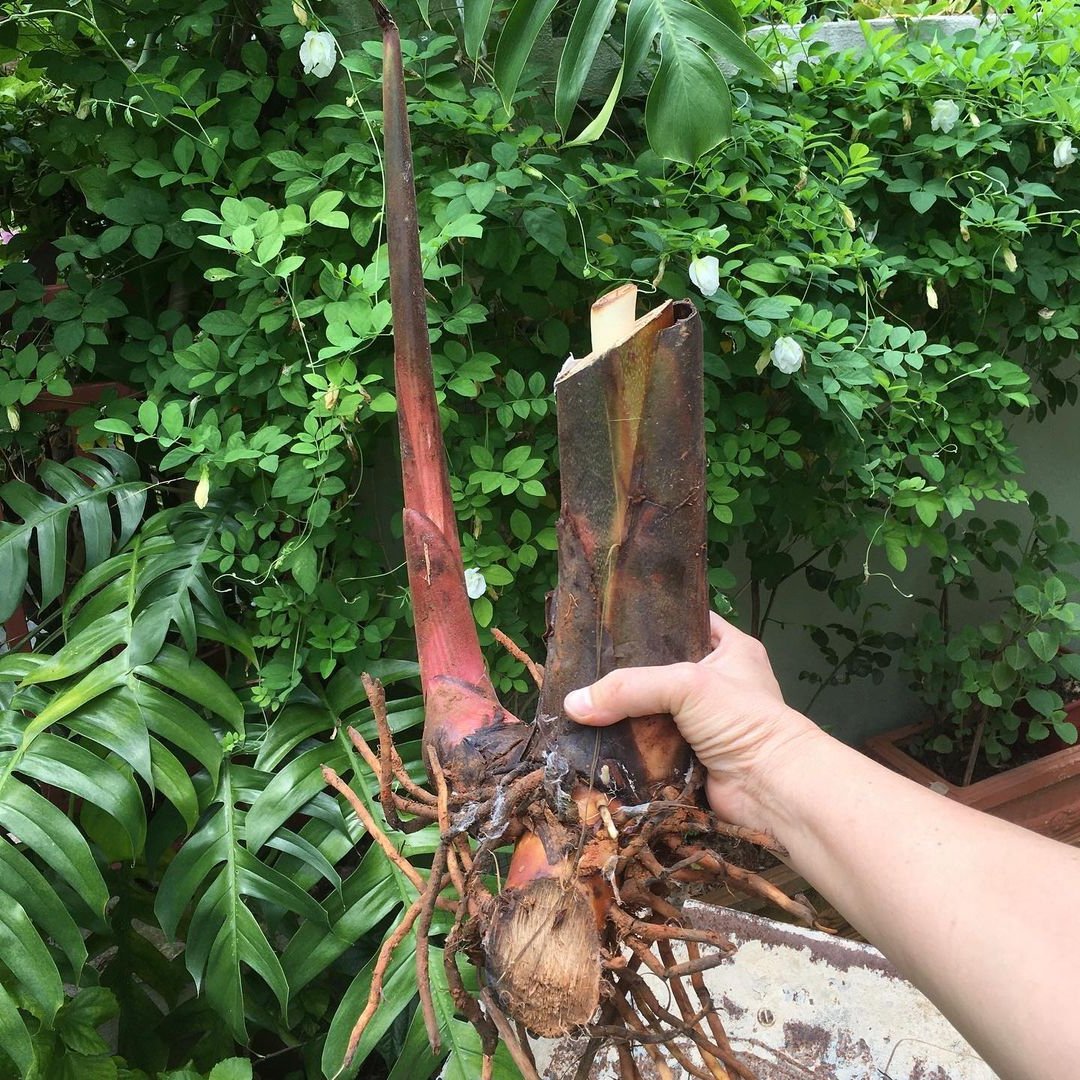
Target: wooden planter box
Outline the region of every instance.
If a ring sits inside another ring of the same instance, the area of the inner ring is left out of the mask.
[[[1071,844],[1080,845],[1080,744],[1056,750],[1041,758],[964,787],[951,784],[938,774],[909,755],[902,747],[905,742],[926,728],[926,724],[914,724],[868,739],[864,747],[870,756],[905,776],[954,800],[1031,829],[1045,836]]]

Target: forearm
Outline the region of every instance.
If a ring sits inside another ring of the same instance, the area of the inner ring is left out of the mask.
[[[919,987],[925,991],[1006,1080],[1073,1075],[1080,1056],[1080,1038],[1053,1003],[1073,999],[1080,976],[1080,933],[1074,927],[1073,911],[1061,909],[1063,900],[1080,900],[1080,853],[945,799],[891,773],[833,739],[823,736],[806,739],[764,779],[755,797],[757,816],[789,851],[792,864]],[[1046,933],[1046,922],[1059,922],[1060,933]],[[994,1019],[1009,1016],[1007,1030]]]

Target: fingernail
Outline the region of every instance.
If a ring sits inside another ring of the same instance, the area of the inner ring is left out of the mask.
[[[585,717],[593,711],[591,688],[587,687],[570,692],[564,699],[564,710],[577,717]]]

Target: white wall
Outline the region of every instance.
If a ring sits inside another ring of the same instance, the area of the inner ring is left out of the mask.
[[[1025,489],[1041,491],[1048,498],[1052,510],[1066,519],[1075,537],[1080,540],[1080,407],[1064,407],[1041,423],[1019,418],[1011,430],[1027,472],[1020,480]],[[804,626],[844,621],[853,626],[851,616],[839,616],[826,598],[808,587],[800,576],[785,584],[771,615],[787,626],[770,626],[764,637],[788,703],[802,710],[816,688],[797,677],[803,669],[826,673],[827,667]],[[886,670],[884,682],[876,686],[866,679],[822,691],[810,715],[845,741],[859,743],[869,735],[921,719],[922,710],[918,698],[908,689],[897,660]],[[872,578],[866,585],[866,601],[883,600],[892,606],[875,625],[909,634],[926,609],[903,596],[884,578]],[[899,589],[910,593],[927,595],[930,587],[926,572],[926,562],[914,560],[905,573],[897,574],[886,564],[882,550],[876,549],[872,566],[888,571]],[[1008,514],[1008,509],[997,503],[984,503],[977,512],[989,521]],[[982,620],[992,616],[993,604],[985,600],[970,610],[969,617]],[[735,560],[730,567],[741,583],[746,577],[746,565]]]

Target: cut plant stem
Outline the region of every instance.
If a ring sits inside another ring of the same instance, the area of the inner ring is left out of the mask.
[[[569,360],[556,380],[562,502],[559,524],[559,577],[552,603],[545,677],[538,714],[550,744],[574,772],[631,801],[643,801],[667,784],[681,785],[693,758],[669,716],[640,717],[605,729],[583,728],[561,714],[564,695],[619,667],[702,659],[709,650],[702,361],[699,318],[689,302],[668,302],[634,321],[634,288],[630,285],[599,301],[593,311],[594,352],[585,358]]]

